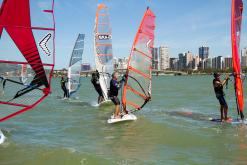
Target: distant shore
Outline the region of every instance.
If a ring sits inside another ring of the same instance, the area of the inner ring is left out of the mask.
[[[152,76],[190,76],[197,75],[195,76],[205,75],[203,76],[208,75],[212,75],[213,72],[207,73],[209,72],[190,72],[178,71],[174,71],[167,70],[163,71],[152,71]],[[56,70],[56,72],[55,70],[53,74],[54,76],[55,77],[59,77],[68,75],[67,74],[67,70]],[[81,77],[90,77],[93,72],[94,72],[94,70],[91,70],[87,71],[82,71],[81,73]],[[119,72],[120,74],[124,74],[126,70],[123,69],[119,70],[121,69],[115,71]],[[220,72],[223,74],[230,73],[228,72]]]

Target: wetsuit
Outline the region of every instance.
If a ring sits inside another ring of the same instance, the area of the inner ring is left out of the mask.
[[[99,95],[99,96],[103,97],[103,95],[101,87],[99,81],[99,73],[97,72],[95,73],[93,73],[92,76],[91,82],[93,85],[95,89]]]
[[[224,106],[228,106],[226,101],[224,97],[225,93],[224,95],[223,89],[223,85],[218,85],[217,87],[214,85],[214,90],[216,95],[216,97],[219,101],[220,105]],[[215,79],[213,80],[213,84],[215,84],[218,80],[219,83],[219,80]]]
[[[61,87],[64,93],[64,98],[67,97],[68,97],[68,91],[66,87],[66,85],[67,81],[65,79],[61,79],[61,83],[60,81],[61,85]]]
[[[121,87],[121,85],[122,81],[125,81],[123,80],[122,79],[119,83],[117,80],[111,79],[110,84],[110,89],[109,96],[112,101],[115,105],[120,105],[120,102],[117,96],[118,96],[118,91]]]

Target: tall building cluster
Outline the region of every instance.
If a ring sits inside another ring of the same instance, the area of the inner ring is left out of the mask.
[[[155,70],[165,70],[170,68],[170,59],[169,55],[168,48],[167,46],[161,46],[159,47],[154,47],[152,50],[152,68]]]
[[[220,56],[214,57],[210,57],[209,52],[210,48],[206,46],[201,46],[198,50],[198,54],[193,54],[192,52],[188,51],[184,53],[179,53],[177,58],[173,57],[170,58],[169,52],[169,48],[168,47],[163,45],[163,46],[156,47],[152,48],[152,68],[155,70],[162,70],[160,71],[169,70],[193,70],[220,69],[231,69],[232,67],[232,57],[226,57]],[[127,68],[128,58],[114,58],[114,68],[117,69],[125,69]],[[241,50],[241,65],[243,68],[247,67],[247,48],[245,48]]]
[[[199,70],[214,69],[231,69],[232,67],[232,57],[221,57],[223,56],[211,57],[209,56],[209,52],[210,48],[206,46],[203,46],[199,47],[198,51],[198,55],[194,54],[193,53],[189,51],[184,53],[179,53],[177,58],[171,57],[173,58],[169,58],[169,54],[168,47],[164,46],[160,46],[159,48],[153,48],[152,54],[153,58],[153,69],[160,70],[168,70],[166,69],[173,70],[196,70],[201,69]],[[241,52],[241,63],[242,67],[247,67],[247,48],[243,48]]]
[[[129,59],[125,57],[123,58],[114,58],[113,60],[114,68],[117,69],[121,69],[119,70],[123,69],[121,70],[127,69],[128,60]]]

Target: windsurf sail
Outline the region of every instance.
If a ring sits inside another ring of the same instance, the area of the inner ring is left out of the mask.
[[[25,85],[27,82],[27,65],[25,64],[21,64],[21,78],[20,78],[22,83]]]
[[[155,16],[153,12],[148,8],[147,8],[137,32],[131,51],[129,58],[128,63],[126,74],[126,81],[124,85],[123,90],[122,100],[123,108],[129,111],[140,110],[145,106],[147,102],[151,100],[151,91],[152,73],[151,75],[152,69],[152,56],[151,51],[153,47],[154,41],[155,20]]]
[[[96,68],[98,71],[100,75],[99,81],[103,94],[105,101],[109,100],[108,95],[108,91],[110,87],[110,83],[111,75],[113,71],[113,62],[112,41],[112,34],[111,30],[109,14],[107,6],[103,4],[99,4],[96,13],[95,25],[94,34],[94,46],[95,60]]]
[[[29,110],[38,104],[49,95],[51,89],[50,87],[54,65],[55,53],[55,31],[54,8],[54,0],[0,0],[0,77],[0,84],[1,88],[0,103],[0,122],[9,119]],[[30,75],[32,80],[25,85],[18,80],[21,75],[20,71],[23,64],[27,69],[27,75]]]
[[[244,109],[244,102],[243,91],[241,75],[241,68],[239,51],[240,41],[241,32],[242,16],[243,8],[243,4],[242,0],[232,0],[232,8],[231,25],[231,29],[232,49],[232,63],[234,75],[234,80],[235,92],[237,107],[238,113],[243,120],[244,116],[243,113]]]
[[[74,46],[70,61],[68,71],[68,84],[69,96],[70,96],[75,93],[79,89],[81,84],[80,80],[80,76],[82,60],[82,56],[84,48],[84,39],[85,35],[83,34],[79,34],[77,38],[76,42]]]

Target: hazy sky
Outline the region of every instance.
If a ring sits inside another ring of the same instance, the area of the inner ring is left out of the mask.
[[[124,57],[129,55],[133,40],[139,24],[147,6],[151,8],[156,15],[156,27],[155,46],[166,45],[169,47],[169,52],[171,57],[177,57],[178,53],[183,52],[190,51],[194,54],[198,54],[198,47],[202,45],[210,46],[210,57],[219,55],[226,56],[231,56],[230,28],[231,0],[106,0],[102,1],[92,0],[55,0],[56,34],[56,70],[68,66],[70,56],[78,33],[85,33],[85,50],[83,56],[83,62],[88,62],[94,65],[93,42],[93,32],[96,8],[98,3],[104,3],[109,7],[110,19],[112,27],[113,49],[113,55],[116,57]],[[247,32],[246,15],[247,11],[244,10],[244,14],[241,46],[247,46]],[[246,0],[243,2],[247,4]]]

